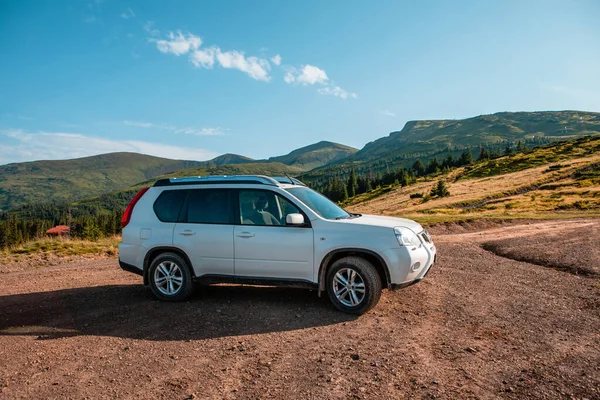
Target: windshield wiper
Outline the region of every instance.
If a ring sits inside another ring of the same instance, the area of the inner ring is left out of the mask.
[[[350,213],[349,215],[336,217],[333,219],[338,220],[347,219],[351,218]]]

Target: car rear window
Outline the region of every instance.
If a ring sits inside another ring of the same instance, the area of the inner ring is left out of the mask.
[[[187,212],[187,223],[220,224],[233,224],[234,221],[231,190],[223,189],[192,189],[190,193]]]
[[[154,211],[159,220],[163,222],[177,222],[179,214],[187,192],[187,190],[166,190],[161,193],[154,204]]]

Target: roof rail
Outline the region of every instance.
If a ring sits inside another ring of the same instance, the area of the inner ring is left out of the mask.
[[[274,177],[271,177],[280,183],[283,184],[290,184],[304,186],[308,186],[301,181],[297,179],[292,177],[282,176],[278,176]]]
[[[165,186],[188,185],[215,184],[259,184],[275,186],[279,186],[279,182],[271,177],[260,175],[224,175],[222,176],[195,176],[175,178],[170,178],[160,179],[155,182],[153,186],[158,187]]]

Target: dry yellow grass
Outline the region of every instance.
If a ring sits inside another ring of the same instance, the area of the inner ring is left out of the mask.
[[[10,249],[4,250],[0,252],[4,256],[12,256],[43,252],[61,256],[70,255],[75,255],[112,252],[115,255],[121,236],[113,236],[111,237],[101,238],[97,241],[92,241],[62,237],[44,237],[36,240],[30,241]]]
[[[570,159],[554,171],[548,171],[549,167],[560,163],[555,162],[517,172],[481,178],[454,180],[465,171],[461,168],[441,178],[446,180],[451,196],[443,198],[435,198],[425,202],[419,198],[411,199],[410,195],[416,193],[429,194],[439,178],[421,181],[411,186],[399,188],[379,197],[363,201],[368,195],[359,196],[348,209],[355,212],[410,217],[427,223],[483,218],[569,218],[583,216],[600,216],[600,183],[592,181],[577,181],[572,178],[574,171],[600,162],[600,153],[592,156]]]

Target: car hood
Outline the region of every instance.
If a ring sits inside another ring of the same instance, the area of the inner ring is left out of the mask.
[[[414,221],[408,219],[391,217],[381,216],[374,215],[362,214],[362,216],[354,218],[338,220],[337,222],[360,225],[377,226],[393,228],[396,227],[406,227],[412,230],[416,233],[420,233],[423,229],[421,225]]]

